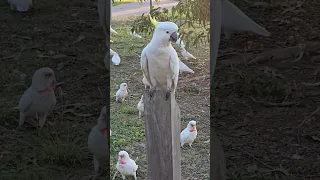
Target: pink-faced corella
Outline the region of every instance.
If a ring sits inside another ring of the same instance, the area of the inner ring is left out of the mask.
[[[120,98],[123,102],[125,99],[128,95],[128,88],[127,83],[122,83],[120,86],[120,87],[116,93],[116,103]]]
[[[33,7],[33,1],[31,0],[8,0],[8,2],[10,5],[11,10],[16,10],[21,12],[25,12],[29,10],[29,9]]]
[[[141,116],[144,112],[144,106],[143,95],[142,95],[140,100],[139,101],[137,105],[137,108],[139,112],[139,118],[140,120]]]
[[[88,137],[88,147],[89,151],[93,154],[94,174],[97,175],[99,170],[100,164],[102,164],[108,160],[108,147],[107,126],[107,121],[106,106],[104,106],[101,110],[100,115],[97,121],[97,124],[92,128],[90,133]],[[110,137],[111,135],[111,129],[110,131]]]
[[[137,168],[138,170],[138,165],[136,165],[135,161],[130,158],[128,153],[125,151],[120,151],[118,155],[118,161],[116,167],[118,171],[119,171],[122,176],[122,179],[125,180],[126,176],[133,176],[135,180],[137,180],[136,174]]]
[[[192,120],[188,123],[188,124],[186,128],[180,133],[180,137],[181,147],[185,146],[183,145],[185,144],[189,144],[189,147],[192,148],[192,143],[193,143],[197,136],[197,134],[196,121]]]
[[[20,112],[19,127],[23,125],[26,119],[31,118],[36,118],[39,122],[40,129],[42,129],[46,121],[48,115],[53,109],[56,104],[56,98],[54,90],[56,84],[56,80],[54,72],[51,68],[47,67],[43,67],[45,68],[38,69],[34,74],[32,78],[32,83],[30,87],[25,91],[20,99],[19,103],[18,108]]]

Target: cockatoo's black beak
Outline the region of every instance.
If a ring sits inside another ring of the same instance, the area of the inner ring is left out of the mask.
[[[173,42],[176,42],[178,39],[178,34],[175,32],[170,35],[170,39],[169,40]]]

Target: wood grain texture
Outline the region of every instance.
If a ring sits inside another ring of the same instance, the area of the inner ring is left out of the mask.
[[[180,109],[177,104],[172,94],[169,100],[165,101],[165,92],[162,90],[157,90],[152,98],[150,99],[149,90],[144,91],[145,112],[146,128],[147,150],[147,180],[181,180],[181,165],[180,142]]]

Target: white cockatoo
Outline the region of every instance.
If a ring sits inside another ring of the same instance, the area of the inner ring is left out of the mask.
[[[127,83],[122,83],[120,86],[120,87],[116,93],[116,103],[120,98],[123,102],[125,99],[128,95],[128,88]]]
[[[142,95],[140,100],[139,101],[137,105],[137,108],[139,112],[139,118],[140,120],[141,116],[144,112],[144,106],[143,95]]]
[[[118,54],[119,53],[117,53],[111,49],[110,50],[110,54],[112,57],[112,61],[114,65],[119,65],[121,60]]]
[[[187,60],[191,58],[192,59],[196,59],[192,54],[187,51],[186,50],[185,48],[181,48],[181,53],[185,60],[186,59]]]
[[[180,36],[176,42],[177,45],[181,48],[185,48],[185,44],[184,44],[183,40],[181,40]],[[177,33],[178,35],[179,37],[179,33]]]
[[[144,75],[142,81],[145,86],[145,90],[147,87],[150,87],[150,85]]]
[[[130,32],[129,32],[131,37],[134,38],[134,37],[141,38],[143,38],[141,36],[137,34],[134,30],[134,28],[131,28]]]
[[[107,129],[107,121],[106,106],[104,106],[101,110],[100,115],[98,118],[97,123],[91,130],[91,131],[88,137],[88,147],[89,151],[93,154],[94,172],[95,175],[99,174],[98,173],[99,168],[101,163],[107,162],[108,158],[108,147],[107,142],[108,144]],[[110,131],[110,137],[111,135],[111,129]]]
[[[125,180],[126,176],[133,176],[135,180],[137,180],[136,174],[137,168],[138,170],[138,165],[136,165],[135,161],[130,158],[128,153],[125,151],[120,151],[118,155],[118,161],[116,167],[118,171],[119,171],[122,176],[122,179]]]
[[[196,121],[192,120],[188,123],[188,124],[186,128],[180,133],[180,137],[181,147],[185,146],[183,145],[185,144],[189,144],[189,147],[192,148],[192,144],[194,140],[195,140],[197,136]]]
[[[174,96],[177,87],[179,75],[179,61],[178,55],[174,48],[172,47],[171,42],[176,42],[178,38],[178,27],[175,23],[171,22],[158,22],[149,15],[152,24],[156,27],[152,38],[150,42],[143,50],[141,54],[141,67],[143,74],[146,78],[148,82],[151,86],[150,91],[151,98],[155,92],[156,88],[165,89],[166,94],[165,99],[167,100],[172,92]]]
[[[40,129],[42,129],[46,121],[48,113],[53,110],[53,109],[56,104],[56,98],[54,90],[56,84],[56,80],[54,72],[51,68],[47,67],[43,67],[45,68],[38,69],[34,74],[32,78],[32,83],[30,87],[25,91],[20,99],[19,103],[18,108],[20,112],[19,127],[21,127],[27,118],[36,118],[39,122]]]
[[[267,30],[256,23],[247,16],[237,7],[227,0],[221,0],[221,25],[222,31],[226,36],[227,39],[230,38],[230,34],[235,30],[245,31],[249,31],[263,36],[270,36],[270,34]]]
[[[33,7],[33,0],[8,0],[8,2],[10,5],[11,10],[16,10],[21,12],[25,12],[29,10],[29,9]]]
[[[116,53],[117,54],[113,55],[112,60],[113,64],[117,66],[118,65],[119,65],[121,60],[118,54]]]
[[[179,70],[180,74],[184,72],[194,73],[195,72],[191,69],[180,60],[179,61]]]

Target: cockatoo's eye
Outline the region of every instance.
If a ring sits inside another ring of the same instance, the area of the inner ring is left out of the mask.
[[[169,34],[169,31],[166,31],[167,34]]]
[[[49,73],[45,73],[45,76],[50,77],[52,76],[52,73],[50,71]]]

